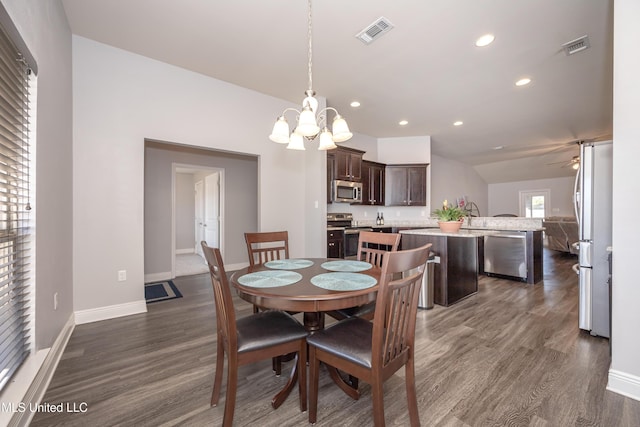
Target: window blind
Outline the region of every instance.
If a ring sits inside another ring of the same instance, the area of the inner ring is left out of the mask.
[[[29,92],[30,68],[6,32],[4,27],[0,27],[0,389],[1,391],[29,354],[30,344],[29,326],[30,322],[30,245],[31,236],[29,213],[30,209],[29,192]]]

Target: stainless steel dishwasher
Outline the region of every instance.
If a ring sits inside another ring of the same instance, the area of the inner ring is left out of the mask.
[[[484,269],[485,273],[509,276],[527,280],[527,274],[526,232],[503,232],[505,231],[485,236],[484,241]]]

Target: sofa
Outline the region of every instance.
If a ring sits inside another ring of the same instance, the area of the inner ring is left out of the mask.
[[[574,254],[578,254],[578,249],[573,244],[579,241],[578,224],[575,217],[548,217],[543,220],[545,243],[548,248],[554,250]]]

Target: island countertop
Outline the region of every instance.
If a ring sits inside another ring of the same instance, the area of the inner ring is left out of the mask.
[[[494,231],[543,231],[542,218],[506,217],[472,217],[470,218],[465,218],[461,230]],[[438,229],[438,220],[435,218],[426,218],[422,220],[389,220],[383,225],[376,225],[375,221],[367,220],[356,220],[358,226],[367,226],[375,229],[382,228],[392,228],[405,229],[409,228],[422,229]]]
[[[404,234],[428,235],[435,236],[455,237],[466,238],[471,238],[482,237],[493,234],[498,234],[500,230],[492,230],[462,229],[457,232],[444,232],[437,228],[423,228],[425,229],[420,229],[400,230],[399,233]]]

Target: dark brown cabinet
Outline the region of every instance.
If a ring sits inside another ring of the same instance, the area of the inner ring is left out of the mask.
[[[335,164],[334,179],[361,182],[362,178],[362,159],[364,151],[343,147],[339,147],[331,152],[335,157]]]
[[[422,164],[418,165],[391,165],[386,167],[385,183],[386,191],[386,197],[385,204],[388,206],[426,206],[427,194],[426,188],[427,164]]]
[[[362,205],[375,205],[382,206],[385,202],[385,166],[384,164],[367,161],[362,161],[362,172],[363,194]]]
[[[328,152],[327,155],[327,204],[332,203],[332,181],[335,175],[335,156],[332,152]]]
[[[416,248],[432,242],[431,250],[440,260],[435,264],[434,283],[434,302],[439,305],[448,306],[478,292],[478,237],[445,236],[403,233],[401,240],[403,250]]]
[[[344,258],[344,230],[327,230],[327,258]]]

